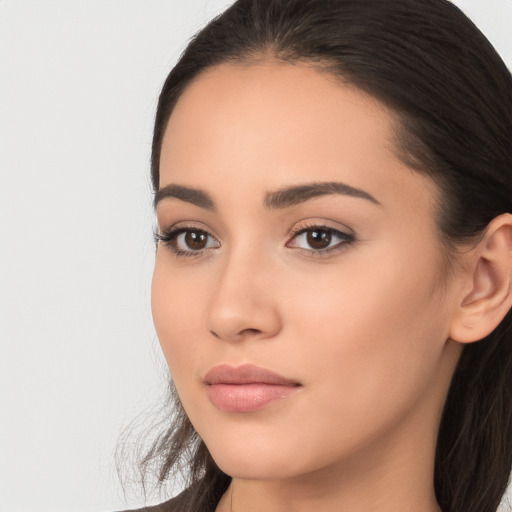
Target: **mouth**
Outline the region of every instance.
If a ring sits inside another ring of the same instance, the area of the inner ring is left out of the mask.
[[[289,379],[267,369],[253,365],[248,364],[237,367],[226,365],[220,365],[213,368],[203,378],[208,396],[213,405],[222,411],[242,413],[257,411],[278,400],[284,399],[296,393],[302,387],[299,382]]]

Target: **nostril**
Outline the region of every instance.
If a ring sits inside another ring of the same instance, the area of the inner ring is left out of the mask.
[[[228,338],[239,339],[244,337],[245,336],[257,335],[262,333],[263,331],[253,328],[247,328],[245,329],[240,330],[242,331],[237,332],[232,335],[222,336],[213,330],[208,331],[216,338],[219,339]]]
[[[240,332],[240,334],[260,334],[262,331],[258,329],[251,328],[247,328]]]

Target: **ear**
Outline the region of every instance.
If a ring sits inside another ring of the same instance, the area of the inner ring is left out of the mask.
[[[504,214],[497,217],[490,222],[483,237],[475,248],[468,253],[468,264],[464,271],[462,287],[455,313],[452,318],[450,338],[461,343],[468,343],[480,340],[490,334],[500,323],[512,306],[512,214]]]

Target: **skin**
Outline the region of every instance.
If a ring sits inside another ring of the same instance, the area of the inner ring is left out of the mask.
[[[457,266],[447,275],[441,242],[434,216],[438,192],[432,181],[401,163],[393,139],[395,119],[378,101],[311,68],[266,60],[250,65],[221,65],[202,74],[184,92],[172,114],[163,141],[160,165],[161,188],[173,184],[205,190],[216,204],[215,211],[172,197],[163,198],[157,205],[158,228],[162,233],[175,226],[210,234],[205,251],[177,258],[170,245],[159,242],[152,289],[152,308],[157,333],[184,408],[220,468],[233,477],[233,483],[219,504],[218,511],[345,511],[355,512],[411,510],[422,512],[439,511],[433,491],[433,461],[440,414],[462,344],[449,339],[461,292],[467,284]],[[262,366],[301,384],[296,393],[252,413],[227,413],[216,408],[207,397],[203,376],[217,364]],[[268,192],[315,182],[341,182],[369,193],[377,202],[344,194],[325,194],[286,208],[270,209],[263,203]],[[353,242],[334,237],[331,252],[323,253],[307,244],[307,234],[290,235],[291,230],[322,226],[354,236]],[[179,248],[192,253],[181,237]]]

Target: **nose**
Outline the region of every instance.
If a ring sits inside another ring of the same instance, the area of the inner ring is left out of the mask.
[[[211,334],[217,338],[227,341],[240,341],[247,338],[262,339],[273,338],[282,328],[276,292],[276,275],[268,265],[264,265],[261,258],[256,258],[252,255],[238,255],[232,254],[223,263],[223,267],[219,274],[219,279],[212,296],[207,314],[207,327]]]

